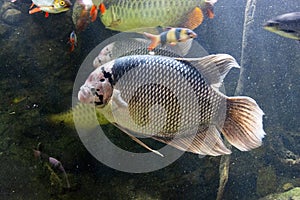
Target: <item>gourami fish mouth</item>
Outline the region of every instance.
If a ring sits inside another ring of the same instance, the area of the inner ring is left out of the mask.
[[[101,93],[94,88],[85,85],[81,87],[79,92],[78,93],[78,97],[79,101],[83,103],[94,104],[96,106],[104,106],[107,102],[107,101],[104,97],[103,93]]]
[[[93,100],[93,93],[92,95],[91,90],[90,88],[86,86],[82,86],[80,89],[80,90],[78,94],[78,98],[80,102],[85,103],[89,103],[93,102],[94,98]]]

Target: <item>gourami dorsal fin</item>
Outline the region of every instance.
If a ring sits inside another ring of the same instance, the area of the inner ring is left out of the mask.
[[[214,55],[209,55],[204,57],[198,58],[175,58],[178,60],[191,62],[190,63],[199,70],[204,77],[208,84],[217,89],[221,86],[225,77],[232,67],[233,68],[241,68],[233,57],[227,54],[212,54]]]

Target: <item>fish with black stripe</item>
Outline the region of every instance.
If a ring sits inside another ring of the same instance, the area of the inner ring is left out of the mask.
[[[166,44],[175,45],[179,42],[186,42],[189,40],[197,37],[197,34],[193,31],[189,29],[185,28],[168,28],[167,30],[158,35],[156,35],[144,32],[144,35],[151,40],[151,44],[148,46],[148,50],[151,51],[160,44],[164,45]],[[190,48],[190,46],[187,42],[187,48]]]

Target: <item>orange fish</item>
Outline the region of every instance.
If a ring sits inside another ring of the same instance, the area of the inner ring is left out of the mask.
[[[74,22],[76,26],[77,31],[81,31],[85,29],[87,27],[89,23],[94,22],[97,18],[98,13],[97,6],[93,4],[92,0],[77,0],[73,8],[73,15],[72,17]]]
[[[75,31],[72,31],[70,34],[69,40],[70,48],[70,52],[74,51],[74,50],[77,45],[77,37]]]
[[[98,8],[94,5],[93,5],[90,10],[90,14],[91,22],[94,22],[96,20],[98,12],[97,9]]]
[[[101,3],[99,6],[100,13],[103,14],[105,13],[106,9],[105,5],[103,4],[105,3]]]

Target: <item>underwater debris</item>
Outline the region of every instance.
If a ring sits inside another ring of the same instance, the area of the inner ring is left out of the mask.
[[[12,98],[11,104],[17,104],[29,98],[29,96],[26,96],[22,97],[15,97],[13,100]]]

